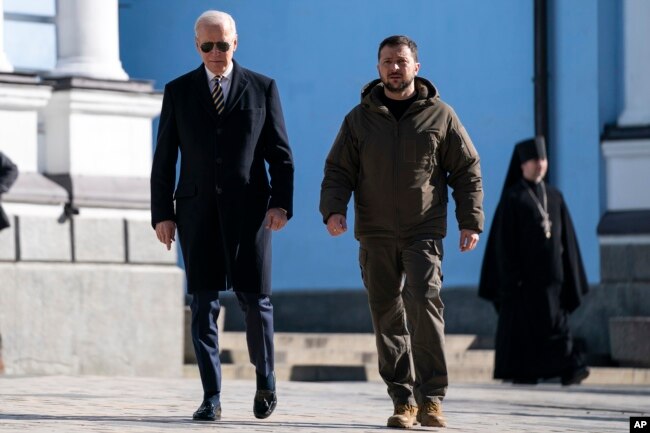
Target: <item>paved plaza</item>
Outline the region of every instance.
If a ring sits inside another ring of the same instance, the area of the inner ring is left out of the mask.
[[[253,381],[224,381],[222,393],[223,419],[215,423],[198,423],[191,420],[191,415],[200,402],[200,382],[193,378],[174,379],[46,376],[42,377],[0,377],[0,432],[110,432],[129,433],[210,431],[231,432],[276,432],[281,433],[304,432],[351,433],[394,431],[383,426],[392,409],[382,382],[282,382],[278,384],[279,406],[268,420],[256,420],[252,414],[252,400],[255,385]],[[647,387],[621,386],[585,386],[565,388],[555,384],[533,386],[452,384],[444,404],[449,426],[445,429],[415,427],[412,431],[487,432],[629,432],[629,416],[650,416],[650,391]]]

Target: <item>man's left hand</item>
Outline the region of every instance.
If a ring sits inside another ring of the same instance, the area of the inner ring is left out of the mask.
[[[287,223],[287,214],[285,210],[280,208],[272,208],[267,211],[266,218],[267,223],[265,227],[274,231],[278,231],[282,229]]]
[[[474,249],[478,243],[479,239],[479,235],[477,231],[466,229],[462,229],[460,233],[460,251],[463,252],[470,251]]]

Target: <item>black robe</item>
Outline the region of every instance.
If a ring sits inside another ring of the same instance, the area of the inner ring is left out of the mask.
[[[17,167],[7,156],[0,152],[0,199],[2,194],[8,192],[18,176],[18,171]],[[10,226],[10,221],[0,205],[0,230],[4,229]]]
[[[479,296],[492,301],[497,309],[499,316],[495,347],[495,364],[494,377],[500,379],[535,379],[556,377],[582,365],[581,355],[575,350],[567,321],[569,313],[577,308],[583,295],[589,290],[573,225],[566,205],[560,192],[547,184],[548,210],[552,224],[551,236],[548,240],[541,226],[542,217],[523,180],[516,182],[505,191],[499,204],[492,224],[483,263],[479,288]],[[529,184],[541,200],[540,185]]]

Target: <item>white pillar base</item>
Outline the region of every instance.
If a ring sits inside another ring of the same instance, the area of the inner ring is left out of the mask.
[[[650,138],[642,139],[605,141],[601,144],[606,164],[606,175],[607,211],[616,211],[650,209],[650,188],[646,187],[650,184],[650,145]]]
[[[152,119],[160,113],[162,96],[154,93],[116,91],[104,90],[107,81],[99,82],[96,89],[86,88],[73,88],[54,91],[50,103],[44,111],[46,133],[45,160],[44,171],[50,175],[61,174],[68,174],[72,176],[95,176],[149,178],[152,156],[151,138],[152,134]]]
[[[43,157],[43,172],[53,181],[65,187],[73,198],[75,206],[93,206],[110,208],[145,209],[149,207],[149,180],[152,157],[152,119],[161,112],[162,94],[154,92],[150,82],[122,82],[75,78],[58,80],[49,103],[43,111],[46,135]]]

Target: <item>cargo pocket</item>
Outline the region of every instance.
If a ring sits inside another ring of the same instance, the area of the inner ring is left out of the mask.
[[[359,249],[359,262],[361,274],[361,277],[365,288],[368,289],[367,278],[367,272],[366,268],[368,257],[368,251],[361,247]]]
[[[440,295],[443,279],[442,267],[443,247],[441,238],[428,241],[430,246],[431,260],[432,274],[428,289],[425,295],[426,298],[431,299],[436,307],[441,310],[445,307],[441,299]]]

